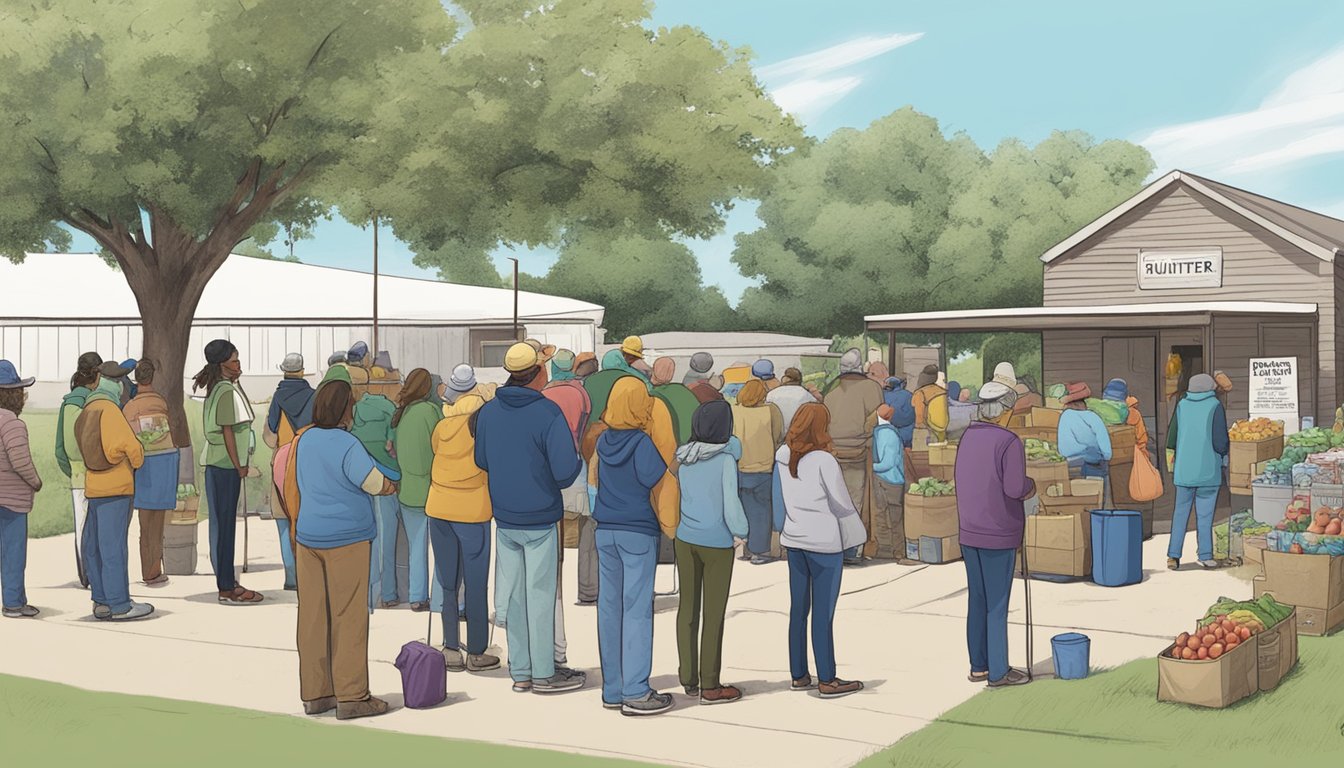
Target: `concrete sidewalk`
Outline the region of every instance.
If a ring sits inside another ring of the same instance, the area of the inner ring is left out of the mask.
[[[579,692],[550,697],[512,694],[506,669],[483,675],[449,674],[449,703],[430,711],[400,709],[384,717],[350,722],[351,726],[552,749],[678,765],[741,768],[748,766],[850,766],[925,724],[985,688],[968,682],[964,634],[965,574],[962,564],[907,567],[888,562],[845,571],[836,624],[841,677],[867,682],[861,694],[833,701],[790,691],[786,636],[788,604],[787,571],[783,563],[754,566],[737,562],[725,639],[723,680],[744,688],[745,700],[729,706],[702,707],[683,696],[676,676],[675,597],[657,599],[653,685],[676,695],[677,709],[658,718],[628,718],[601,708],[595,609],[572,606],[576,585],[575,552],[567,550],[565,566],[566,622],[571,666],[589,671],[589,685]],[[283,591],[275,526],[251,520],[251,570],[241,581],[268,596],[261,606],[218,605],[201,524],[199,576],[173,577],[170,586],[154,590],[132,581],[134,598],[155,603],[159,614],[148,621],[117,625],[91,619],[89,595],[75,583],[71,535],[29,542],[28,599],[44,611],[38,621],[0,620],[0,671],[93,689],[183,699],[300,716],[295,641],[295,593]],[[1165,571],[1165,535],[1145,544],[1146,580],[1125,589],[1032,581],[1036,671],[1049,674],[1050,636],[1075,629],[1091,636],[1092,666],[1112,666],[1156,653],[1221,595],[1248,596],[1248,584],[1230,572]],[[370,669],[373,693],[400,705],[400,678],[392,663],[404,642],[424,638],[426,617],[401,607],[372,616]],[[1025,664],[1022,587],[1014,584],[1010,634],[1013,664]],[[658,590],[672,589],[671,565],[659,568]],[[135,522],[129,547],[131,574],[138,574]],[[505,632],[496,630],[493,643],[503,646]]]

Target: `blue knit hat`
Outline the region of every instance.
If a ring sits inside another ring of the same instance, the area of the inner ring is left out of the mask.
[[[764,380],[774,379],[775,375],[774,365],[773,362],[767,359],[761,359],[752,364],[751,368],[751,372],[754,377]]]
[[[1112,378],[1107,384],[1103,391],[1103,399],[1108,401],[1125,402],[1129,396],[1129,392],[1127,383],[1124,379],[1116,378]]]

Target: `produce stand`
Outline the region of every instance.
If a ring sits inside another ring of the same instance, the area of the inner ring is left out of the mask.
[[[1284,422],[1259,418],[1253,420],[1236,422],[1229,430],[1230,443],[1229,452],[1229,487],[1235,490],[1250,490],[1253,479],[1265,470],[1257,470],[1257,465],[1267,461],[1280,458],[1284,451]]]
[[[933,478],[923,478],[910,485],[904,497],[904,515],[906,558],[932,564],[942,564],[956,561],[961,559],[958,537],[959,532],[957,506],[954,484]]]
[[[1270,597],[1257,597],[1254,601],[1240,602],[1222,598],[1210,608],[1191,633],[1182,633],[1158,657],[1158,700],[1221,709],[1258,693],[1274,690],[1298,661],[1298,620],[1295,609]]]

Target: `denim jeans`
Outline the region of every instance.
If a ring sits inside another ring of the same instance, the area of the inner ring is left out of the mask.
[[[235,551],[238,509],[242,481],[236,469],[207,466],[205,470],[205,490],[208,510],[211,564],[216,575],[217,589],[221,592],[232,592],[237,586],[235,566]]]
[[[496,531],[496,584],[495,595],[497,616],[507,616],[506,627],[510,675],[514,682],[547,679],[555,674],[553,652],[556,638],[555,605],[557,597],[558,541],[557,527],[552,526],[542,530],[523,530],[498,527]]]
[[[843,553],[817,553],[789,548],[787,555],[791,601],[789,619],[788,639],[791,676],[794,680],[808,676],[807,641],[808,618],[810,612],[812,642],[819,680],[826,683],[836,678],[836,668],[833,623],[840,590]]]
[[[748,522],[747,551],[755,555],[768,555],[770,551],[773,525],[772,490],[773,475],[769,473],[741,473],[738,479],[739,497]]]
[[[88,517],[83,534],[84,557],[94,603],[108,606],[115,615],[131,609],[128,569],[128,536],[132,510],[132,496],[88,499]]]
[[[399,600],[397,584],[397,561],[398,521],[405,528],[408,545],[409,579],[408,586],[408,601],[413,603],[428,601],[428,519],[423,508],[414,508],[400,504],[394,496],[377,498],[377,510],[379,534],[379,545],[375,555],[380,561],[380,569],[383,577],[381,587],[381,600],[392,602]]]
[[[284,588],[289,589],[296,587],[296,572],[294,551],[290,536],[290,521],[281,514],[274,518],[278,531],[280,551],[284,570]]]
[[[615,530],[599,526],[596,532],[600,580],[597,610],[599,648],[603,682],[602,695],[604,702],[613,704],[643,699],[651,692],[649,681],[652,663],[654,583],[660,539],[658,535],[625,530]]]
[[[435,564],[438,580],[452,595],[457,593],[460,575],[466,586],[467,643],[466,650],[469,654],[479,655],[485,652],[489,636],[488,580],[491,555],[491,522],[475,523],[461,523],[438,519],[429,519],[429,531],[435,554]],[[452,649],[460,649],[458,614],[456,610],[442,612],[443,646]]]
[[[1192,506],[1195,512],[1198,556],[1199,560],[1213,560],[1213,540],[1212,527],[1219,490],[1219,486],[1195,487],[1177,486],[1168,554],[1170,558],[1181,559]]]
[[[0,505],[0,591],[2,607],[9,608],[19,608],[28,604],[25,587],[25,577],[27,546],[28,515],[14,512]]]
[[[1009,671],[1007,621],[1016,553],[1016,549],[987,549],[961,545],[968,581],[967,642],[972,672],[988,672],[990,681],[999,681]]]

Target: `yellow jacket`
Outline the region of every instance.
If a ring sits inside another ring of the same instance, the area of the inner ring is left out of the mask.
[[[476,466],[474,457],[475,445],[469,426],[471,418],[486,402],[478,394],[463,394],[454,404],[445,404],[443,408],[445,418],[438,423],[431,436],[431,447],[433,454],[429,491],[425,509],[427,515],[432,518],[462,523],[483,523],[492,519],[492,509],[487,482],[487,473]]]
[[[913,401],[916,417],[916,426],[928,429],[931,434],[931,441],[937,443],[946,442],[946,431],[950,421],[947,391],[934,383],[918,389],[914,394]]]
[[[104,455],[113,467],[103,471],[87,470],[85,492],[86,498],[105,498],[134,495],[134,471],[142,466],[144,459],[143,449],[117,404],[106,398],[101,397],[89,399],[79,418],[80,423],[87,424],[86,419],[97,419],[96,427],[99,431]]]

